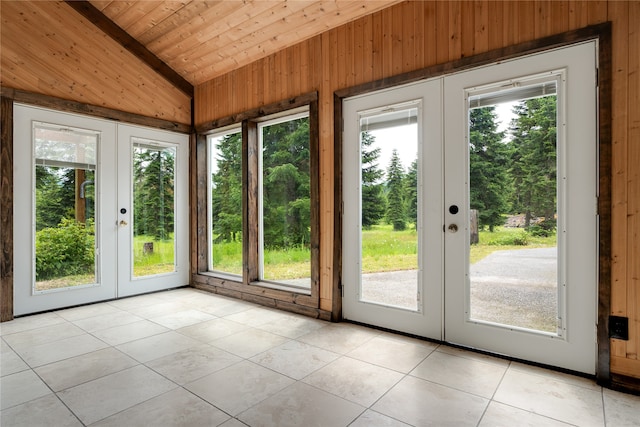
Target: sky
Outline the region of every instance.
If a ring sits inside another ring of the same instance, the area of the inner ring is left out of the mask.
[[[380,156],[378,160],[378,167],[384,171],[388,168],[390,162],[393,149],[397,149],[401,161],[406,172],[411,164],[417,157],[417,124],[400,126],[384,129],[369,131],[376,139],[374,146],[381,149]],[[511,110],[513,105],[517,102],[498,104],[495,110],[498,116],[498,131],[503,131],[507,129],[510,121],[514,116]]]

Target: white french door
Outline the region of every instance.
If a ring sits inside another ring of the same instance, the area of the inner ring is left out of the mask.
[[[118,221],[118,297],[127,296],[176,287],[188,284],[188,139],[187,135],[131,126],[120,126],[118,130],[118,169],[125,172],[118,174],[118,200],[117,209]]]
[[[14,315],[20,315],[131,295],[188,284],[187,211],[187,136],[22,105],[14,105],[14,112]],[[153,210],[142,214],[134,213],[144,209]]]
[[[595,373],[596,359],[597,251],[597,153],[596,42],[588,42],[345,100],[343,106],[345,123],[343,157],[344,219],[343,254],[344,318],[356,321],[586,373]],[[385,197],[386,211],[372,227],[366,223],[373,211],[369,200],[372,186],[379,185]],[[396,195],[392,182],[397,164],[403,178],[401,198]],[[403,207],[404,224],[395,225],[398,205]],[[415,244],[415,261],[408,261],[407,244]],[[410,158],[411,144],[416,144],[417,161],[413,165]],[[371,167],[377,161],[377,181],[371,179]],[[403,295],[417,298],[415,304],[406,303]]]
[[[442,84],[439,79],[344,100],[343,188],[344,194],[343,242],[343,281],[344,287],[343,310],[344,318],[436,339],[441,339],[442,265],[442,233],[438,226],[442,221],[442,114],[438,104],[442,96]],[[411,189],[417,214],[413,222],[407,221],[403,224],[385,224],[384,218],[389,214],[387,205],[393,206],[393,199],[387,203],[389,189],[384,182],[389,181],[388,169],[392,161],[404,170],[414,166],[415,176]],[[410,255],[403,257],[403,269],[398,269],[391,256],[386,256],[395,247],[409,247]],[[391,231],[395,227],[403,230]]]

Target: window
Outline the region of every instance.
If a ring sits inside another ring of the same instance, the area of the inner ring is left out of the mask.
[[[209,271],[224,273],[242,277],[242,236],[243,232],[242,219],[242,139],[240,129],[236,128],[228,131],[208,136],[209,168],[209,183],[208,187],[209,215],[208,239],[209,245]]]
[[[283,283],[295,287],[309,289],[310,273],[310,242],[311,234],[310,211],[310,170],[309,125],[308,111],[302,113],[261,123],[258,127],[260,150],[259,171],[259,279],[263,281]]]
[[[100,134],[88,130],[64,128],[34,121],[35,187],[35,291],[39,292],[98,283],[95,251],[96,245],[95,225],[96,221],[95,188],[96,184],[97,150]]]
[[[297,294],[294,303],[316,308],[319,304],[318,284],[319,278],[318,163],[317,94],[314,93],[242,113],[244,120],[239,124],[234,117],[221,120],[211,126],[211,133],[199,139],[198,146],[207,148],[207,162],[206,177],[208,191],[206,201],[207,211],[199,210],[199,221],[207,224],[206,247],[203,228],[198,234],[198,246],[208,250],[205,258],[199,249],[200,274],[196,275],[195,282],[263,296],[267,286],[269,298],[291,301],[291,294]]]

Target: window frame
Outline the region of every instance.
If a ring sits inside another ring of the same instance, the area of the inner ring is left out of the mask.
[[[195,263],[192,272],[192,283],[194,287],[302,314],[327,320],[331,319],[331,312],[320,309],[319,281],[320,277],[319,164],[319,121],[318,92],[312,92],[206,123],[196,128],[194,155],[192,159],[196,177],[194,193],[196,208],[194,213],[196,225],[193,238]],[[308,113],[309,125],[311,224],[310,249],[311,265],[309,289],[302,289],[273,281],[261,281],[259,277],[259,200],[260,146],[259,129],[262,124],[282,118],[294,117],[302,112]],[[211,135],[219,135],[240,126],[242,134],[242,238],[243,265],[242,278],[209,269],[210,249],[210,219],[210,164],[211,154],[209,139]]]

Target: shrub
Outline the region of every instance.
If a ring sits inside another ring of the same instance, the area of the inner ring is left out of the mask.
[[[93,273],[95,261],[95,245],[94,226],[92,222],[87,225],[79,223],[72,219],[63,219],[56,228],[46,228],[36,232],[36,280],[44,280],[71,275]]]
[[[541,222],[533,225],[527,228],[526,231],[533,236],[540,237],[547,237],[551,236],[555,233],[557,225],[555,220],[545,220]]]
[[[515,233],[500,233],[492,237],[490,232],[484,235],[484,238],[489,237],[485,243],[491,246],[527,246],[529,243],[529,237],[526,232],[522,230],[522,231]]]

